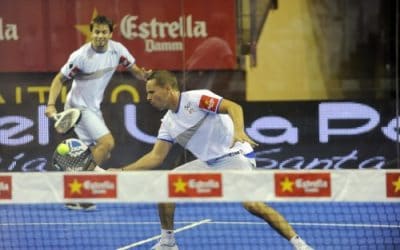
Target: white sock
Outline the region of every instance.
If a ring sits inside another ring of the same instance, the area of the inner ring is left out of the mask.
[[[174,232],[173,230],[161,229],[161,241],[164,243],[175,243]]]
[[[98,166],[96,166],[93,170],[93,171],[100,172],[104,172],[107,171],[102,168]]]
[[[305,240],[302,240],[300,236],[297,235],[295,236],[290,239],[290,243],[295,247],[307,245],[304,241]]]

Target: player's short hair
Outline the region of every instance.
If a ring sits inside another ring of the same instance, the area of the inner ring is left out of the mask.
[[[156,85],[163,87],[167,86],[168,85],[172,87],[172,89],[179,90],[179,87],[178,82],[176,77],[172,72],[164,70],[159,70],[161,71],[156,71],[152,72],[150,76],[146,79],[148,80],[152,80],[154,79],[156,83]]]
[[[109,27],[109,31],[112,32],[113,32],[114,24],[112,20],[107,17],[102,15],[98,15],[91,21],[90,26],[90,31],[94,30],[93,29],[94,24],[101,25],[107,25]]]

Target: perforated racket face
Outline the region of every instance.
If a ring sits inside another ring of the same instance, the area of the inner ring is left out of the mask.
[[[81,114],[80,110],[78,109],[69,109],[55,116],[57,120],[54,126],[58,133],[66,133],[75,126],[78,121],[79,121]]]
[[[92,154],[89,148],[86,150],[81,152],[80,154],[72,156],[69,154],[61,155],[56,151],[54,152],[52,162],[53,168],[58,171],[86,171],[94,161],[93,160]]]

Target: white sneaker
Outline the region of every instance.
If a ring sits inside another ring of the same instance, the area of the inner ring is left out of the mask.
[[[290,241],[292,244],[295,250],[315,250],[310,246],[302,239],[298,236],[294,236],[296,237],[293,237]]]
[[[297,246],[294,248],[297,250],[314,250],[312,247],[306,244],[305,245]]]
[[[158,243],[151,248],[151,250],[179,250],[178,246],[177,246],[176,242],[171,243],[173,244],[161,243],[161,241],[158,242]]]
[[[71,210],[79,210],[88,211],[92,211],[96,209],[96,204],[90,203],[67,203],[66,202],[65,207]]]

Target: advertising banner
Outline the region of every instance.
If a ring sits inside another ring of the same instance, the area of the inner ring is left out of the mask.
[[[60,0],[47,1],[39,0],[1,0],[0,5],[0,54],[2,58],[0,62],[0,72],[43,72],[58,71],[68,58],[71,53],[90,40],[91,36],[89,26],[92,19],[99,14],[105,15],[115,21],[113,39],[124,44],[137,60],[138,65],[153,69],[181,70],[185,68],[190,70],[207,69],[233,69],[236,65],[236,30],[235,1],[231,0],[198,1],[178,0],[157,0],[135,1],[80,0],[76,1]]]
[[[261,145],[255,149],[258,168],[267,169],[389,169],[398,167],[397,158],[398,127],[399,120],[395,115],[395,102],[368,102],[364,100],[359,101],[325,102],[310,101],[298,102],[265,102],[241,103],[245,112],[246,131],[253,140]],[[73,137],[73,134],[65,135],[58,135],[52,127],[53,123],[44,115],[45,105],[22,105],[2,104],[0,108],[0,171],[45,171],[51,164],[51,157],[57,144],[66,138]],[[116,145],[110,160],[106,162],[106,167],[118,167],[134,161],[149,151],[155,141],[162,114],[145,102],[134,103],[130,102],[125,103],[117,102],[104,105],[104,116],[116,140]],[[166,168],[174,168],[173,163],[167,163]]]

